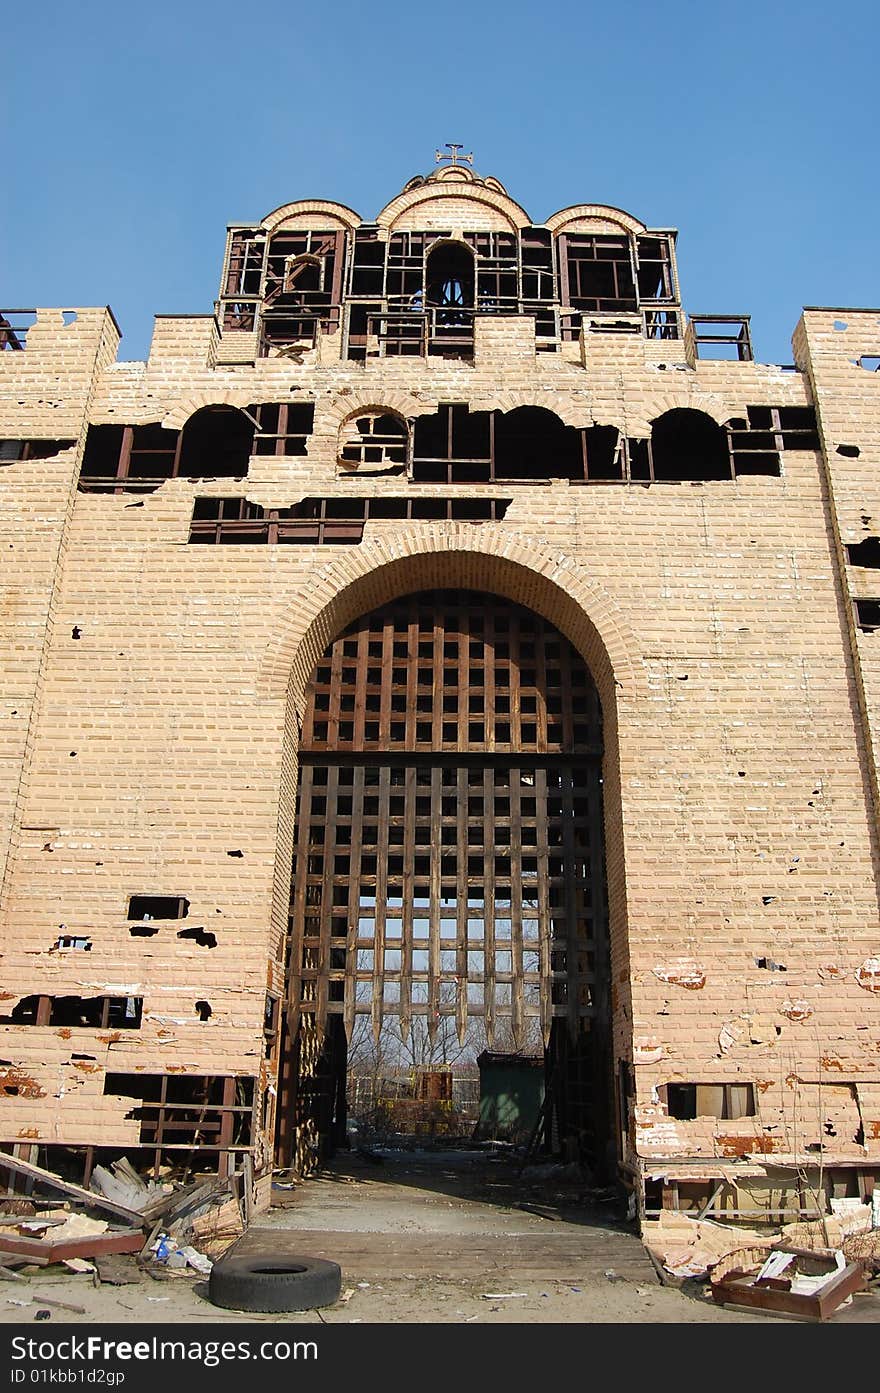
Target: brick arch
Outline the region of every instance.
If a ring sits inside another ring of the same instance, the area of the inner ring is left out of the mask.
[[[588,204],[570,206],[557,212],[547,219],[545,225],[554,234],[564,230],[571,223],[583,220],[602,220],[610,222],[618,226],[623,230],[634,235],[642,234],[648,231],[647,226],[625,211],[609,205],[594,205]]]
[[[317,572],[278,641],[266,655],[260,673],[260,688],[267,699],[290,701],[291,713],[302,714],[306,688],[312,669],[332,639],[361,614],[415,589],[461,588],[496,592],[543,615],[565,634],[583,656],[597,683],[607,720],[614,723],[618,688],[630,698],[647,694],[644,671],[637,658],[635,640],[611,597],[566,555],[551,556],[494,528],[445,525],[420,528],[418,533],[362,545]]]
[[[180,430],[194,414],[205,407],[214,406],[228,406],[245,411],[254,399],[253,389],[247,392],[232,390],[226,391],[216,390],[196,393],[172,406],[160,423],[166,429]]]
[[[617,983],[623,1021],[632,1013],[629,992],[629,937],[618,720],[618,694],[628,702],[649,697],[647,674],[637,654],[634,638],[612,599],[567,556],[549,554],[515,540],[496,527],[440,524],[411,534],[346,550],[346,556],[317,571],[308,590],[291,609],[290,620],[265,656],[256,687],[263,698],[285,706],[271,916],[273,938],[279,945],[286,941],[294,834],[298,745],[308,682],[315,664],[335,637],[358,617],[399,596],[419,590],[459,588],[494,592],[534,610],[554,625],[584,657],[598,689],[604,718],[604,797],[612,980]],[[628,1028],[619,1022],[615,1029],[616,1053],[629,1052]]]
[[[639,401],[637,408],[628,413],[628,433],[650,435],[651,424],[671,410],[694,410],[709,416],[720,426],[734,416],[742,416],[745,409],[740,399],[726,398],[718,394],[698,392],[697,388],[687,383],[684,390],[646,397]]]
[[[467,200],[490,207],[504,218],[513,230],[531,225],[531,218],[509,195],[498,193],[494,189],[464,181],[450,181],[445,184],[441,182],[427,183],[403,192],[382,209],[376,220],[380,227],[393,231],[394,225],[403,213],[417,205],[446,197]]]
[[[287,218],[313,215],[317,218],[330,219],[351,230],[360,226],[363,219],[353,210],[336,202],[321,200],[303,200],[280,206],[268,214],[261,222],[260,226],[268,232],[274,232]]]
[[[350,396],[336,398],[326,409],[324,416],[326,430],[338,430],[353,417],[369,412],[389,412],[400,416],[405,420],[426,412],[436,411],[437,406],[426,402],[409,393],[374,390],[354,393]]]

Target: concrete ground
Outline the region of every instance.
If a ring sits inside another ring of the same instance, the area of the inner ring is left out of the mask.
[[[93,1287],[90,1278],[54,1271],[0,1287],[0,1322],[31,1323],[40,1304],[48,1308],[57,1322],[234,1322],[311,1324],[396,1323],[766,1323],[778,1318],[717,1307],[697,1282],[680,1289],[662,1286],[648,1257],[613,1197],[587,1196],[582,1183],[528,1172],[520,1179],[514,1161],[477,1151],[380,1152],[368,1157],[352,1153],[320,1175],[292,1189],[274,1188],[276,1205],[241,1238],[237,1251],[327,1257],[342,1265],[343,1301],[321,1311],[262,1316],[226,1311],[209,1304],[204,1279],[157,1272],[158,1281],[130,1266],[131,1285]],[[859,1296],[833,1317],[833,1323],[880,1322],[880,1295],[873,1292]],[[50,1301],[82,1307],[80,1315]]]

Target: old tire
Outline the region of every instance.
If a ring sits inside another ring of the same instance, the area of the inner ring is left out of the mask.
[[[341,1268],[333,1262],[309,1257],[265,1254],[261,1256],[228,1255],[215,1263],[209,1278],[209,1299],[214,1305],[235,1310],[261,1312],[279,1312],[307,1310],[330,1305],[338,1300],[341,1290]]]

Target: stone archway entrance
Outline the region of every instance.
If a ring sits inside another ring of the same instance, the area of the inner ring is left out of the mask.
[[[344,1138],[347,1043],[367,1022],[376,1039],[390,1019],[404,1044],[418,1031],[432,1044],[448,1034],[491,1050],[543,1052],[546,1098],[540,1126],[547,1145],[604,1167],[612,1137],[609,959],[602,822],[602,724],[599,698],[591,674],[570,641],[538,613],[496,595],[470,590],[423,590],[405,595],[359,617],[329,645],[310,675],[302,737],[290,914],[289,1027],[279,1098],[279,1158],[306,1171]]]

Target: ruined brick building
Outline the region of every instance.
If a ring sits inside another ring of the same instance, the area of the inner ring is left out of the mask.
[[[119,333],[110,309],[7,311],[0,323],[0,491],[4,666],[0,800],[4,869],[0,1049],[0,1147],[70,1174],[124,1153],[144,1168],[167,1161],[254,1178],[259,1202],[273,1163],[310,1164],[339,1137],[346,1038],[361,1014],[408,1029],[481,1020],[488,1046],[544,1040],[547,1144],[626,1180],[642,1205],[797,1208],[818,1185],[835,1194],[866,1193],[880,1169],[880,948],[877,847],[880,581],[880,310],[806,309],[794,333],[794,367],[754,362],[747,318],[685,316],[679,292],[675,234],[615,208],[579,203],[536,223],[495,178],[483,177],[454,157],[408,185],[370,222],[334,201],[299,200],[230,230],[215,312],[158,317],[147,362],[116,361]]]

